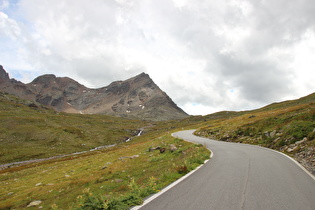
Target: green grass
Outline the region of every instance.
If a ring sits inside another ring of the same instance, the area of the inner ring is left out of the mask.
[[[135,189],[128,187],[134,181],[143,191],[137,195],[141,200],[150,193],[152,193],[152,189],[147,189],[146,186],[154,179],[154,184],[155,190],[159,190],[177,179],[203,162],[204,160],[209,158],[209,151],[201,145],[194,145],[179,139],[175,139],[169,135],[159,137],[139,142],[135,139],[133,144],[127,144],[108,149],[92,152],[87,154],[34,164],[30,167],[24,167],[8,169],[1,172],[0,177],[1,188],[0,189],[0,209],[5,208],[13,208],[17,209],[26,207],[32,200],[43,200],[41,206],[48,209],[52,206],[57,206],[62,209],[70,209],[78,207],[79,204],[86,204],[90,198],[85,198],[87,189],[93,194],[94,198],[105,197],[110,201],[119,200],[121,206],[121,199],[132,194]],[[149,152],[147,148],[161,146],[166,148],[165,153],[160,153],[158,150]],[[175,145],[179,149],[172,153],[169,148],[171,144]],[[184,166],[188,169],[183,172],[178,168]],[[124,158],[139,154],[139,157],[132,158]],[[82,199],[78,202],[78,196]]]
[[[302,140],[306,137],[308,141],[305,143],[311,146],[315,136],[315,103],[314,93],[306,97],[301,98],[303,99],[273,104],[260,109],[246,112],[239,116],[226,118],[219,121],[212,121],[212,124],[201,128],[196,132],[199,135],[219,140],[237,142],[255,144],[283,151],[290,145]]]
[[[117,146],[76,155],[15,167],[0,171],[0,209],[18,209],[25,208],[31,201],[38,200],[43,202],[39,205],[46,209],[52,208],[67,209],[95,209],[99,207],[105,209],[125,209],[132,205],[139,205],[144,197],[161,189],[198,166],[210,157],[209,151],[201,145],[192,144],[170,136],[175,131],[189,129],[198,129],[195,134],[220,140],[256,144],[284,151],[290,145],[307,137],[308,141],[295,152],[315,147],[315,121],[315,103],[314,94],[292,101],[277,103],[253,111],[235,112],[224,111],[205,116],[194,116],[178,121],[151,122],[113,117],[102,115],[84,115],[60,113],[39,105],[35,107],[28,107],[32,102],[25,101],[10,95],[0,93],[0,159],[1,163],[47,157],[81,151],[85,151],[98,146],[118,143]],[[145,128],[142,136],[134,137],[129,143],[122,143],[126,139],[135,135],[140,128]],[[165,148],[167,152],[161,153],[157,150],[148,150],[158,146]],[[169,145],[175,145],[178,149],[172,152]]]
[[[54,111],[38,105],[38,108],[33,108],[28,106],[31,102],[24,101],[11,95],[0,93],[0,164],[25,160],[42,158],[60,155],[89,150],[99,146],[120,143],[132,136],[136,135],[138,130],[143,127],[148,125],[146,121],[132,120],[102,115],[87,115],[60,113]]]
[[[0,171],[0,209],[23,209],[31,202],[35,200],[42,200],[41,206],[45,209],[53,208],[66,209],[82,208],[92,202],[96,206],[105,204],[99,204],[106,198],[106,205],[115,206],[120,208],[137,204],[146,196],[166,186],[196,167],[209,157],[209,151],[201,145],[195,145],[169,136],[173,131],[197,127],[198,123],[204,123],[202,117],[192,117],[181,121],[153,122],[126,119],[102,115],[86,115],[59,113],[40,105],[30,107],[31,102],[20,99],[11,95],[0,93],[0,159],[2,163],[41,158],[67,154],[80,151],[85,151],[98,146],[119,143],[114,147],[88,152],[5,169]],[[135,136],[140,128],[145,128],[143,135],[134,137],[129,143],[123,143],[127,138]],[[166,148],[165,152],[161,154],[158,150],[149,152],[149,148],[158,146]],[[169,145],[175,145],[178,149],[172,153]],[[135,158],[129,158],[135,155]]]

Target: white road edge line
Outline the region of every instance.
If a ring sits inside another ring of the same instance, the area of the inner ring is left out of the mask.
[[[279,151],[264,147],[260,146],[258,146],[258,147],[268,150],[270,150],[277,153],[282,155],[288,158],[292,161],[298,166],[306,173],[315,181],[315,176],[311,173],[303,166],[297,161],[293,158],[286,154]],[[250,145],[252,146],[256,146],[258,145]]]
[[[142,205],[136,206],[130,209],[133,210],[137,210],[144,206],[170,189],[184,180],[190,176],[199,169],[205,164],[213,157],[214,153],[207,147],[207,149],[211,152],[210,157],[210,159],[206,160],[203,164],[199,166],[195,169],[179,179],[169,185],[163,189],[159,192],[146,199]],[[284,153],[268,148],[255,145],[245,144],[243,145],[247,145],[257,147],[275,152],[281,154],[286,157],[290,159],[292,161],[297,165],[305,172],[314,180],[315,180],[315,176],[313,175],[305,168],[298,162],[296,160],[289,156]],[[176,138],[178,138],[173,135],[173,132],[171,135]],[[210,138],[209,140],[211,140]]]
[[[298,166],[307,174],[314,180],[315,180],[315,176],[310,172],[302,165],[296,160],[288,155],[282,152],[269,148],[257,145],[246,144],[241,143],[243,145],[254,147],[261,148],[259,149],[264,149],[270,151],[280,154],[284,156],[292,161]],[[229,143],[239,144],[240,143],[233,142],[226,142]]]
[[[290,159],[295,163],[303,170],[305,171],[303,172],[306,172],[312,179],[313,177],[314,182],[315,180],[315,176],[308,171],[307,169],[294,159],[286,154],[284,153],[282,153],[278,151],[275,151],[285,156]]]
[[[137,210],[141,208],[150,202],[164,193],[169,190],[173,187],[181,182],[190,176],[194,173],[209,161],[213,156],[214,155],[212,151],[208,148],[207,149],[212,153],[210,155],[210,159],[204,161],[204,164],[203,164],[199,166],[195,169],[191,171],[187,174],[169,185],[161,190],[161,191],[155,194],[154,194],[148,198],[144,200],[143,204],[141,205],[132,207],[131,210]],[[173,137],[178,138],[178,137],[173,136],[173,133],[171,134]]]

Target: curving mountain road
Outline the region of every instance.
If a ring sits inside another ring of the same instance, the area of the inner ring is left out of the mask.
[[[181,138],[188,141],[204,144],[213,151],[214,155],[212,159],[194,173],[158,197],[142,206],[141,210],[147,209],[152,210],[160,209],[167,210],[175,210],[192,209],[196,210],[209,209],[217,210],[222,209],[271,210],[281,210],[285,209],[300,210],[315,210],[315,180],[290,159],[283,155],[271,150],[255,146],[241,144],[221,142],[198,137],[193,135],[193,130],[174,133],[174,136]]]

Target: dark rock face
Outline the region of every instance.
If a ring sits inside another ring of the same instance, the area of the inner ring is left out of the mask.
[[[10,80],[8,73],[2,68],[4,67],[0,65],[0,81],[6,81]]]
[[[148,75],[144,73],[124,81],[116,81],[105,87],[97,89],[90,89],[80,84],[71,78],[63,77],[57,77],[51,74],[38,77],[28,84],[24,84],[13,79],[10,79],[6,71],[0,65],[0,91],[11,93],[28,100],[32,100],[53,108],[57,111],[86,114],[104,114],[124,117],[137,118],[156,121],[176,119],[181,119],[189,116],[173,102],[170,97],[157,86]]]

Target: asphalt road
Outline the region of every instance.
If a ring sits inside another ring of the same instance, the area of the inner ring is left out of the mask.
[[[258,210],[283,210],[287,209],[298,210],[315,210],[315,180],[304,171],[295,163],[285,156],[274,151],[255,146],[241,144],[221,142],[198,137],[192,134],[193,131],[182,131],[174,134],[174,136],[193,142],[204,144],[213,151],[214,155],[212,159],[194,173],[155,199],[140,208],[142,210],[177,210],[192,209],[196,210],[211,209],[218,210],[223,209],[230,210],[235,209]]]

